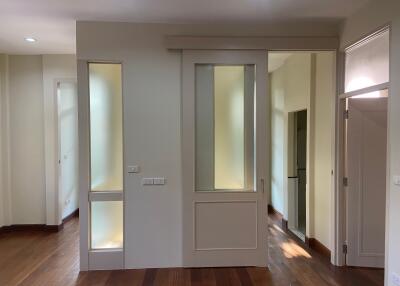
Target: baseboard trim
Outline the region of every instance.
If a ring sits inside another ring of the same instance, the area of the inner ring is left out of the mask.
[[[311,249],[315,251],[321,255],[322,256],[326,258],[330,261],[331,259],[331,251],[324,245],[321,242],[314,238],[310,238],[306,237],[306,243],[309,247]]]
[[[60,225],[56,225],[34,224],[17,224],[6,226],[0,227],[0,234],[9,232],[18,231],[38,231],[53,232],[57,232],[63,229],[64,228],[64,224],[70,220],[75,217],[79,217],[79,209],[77,209],[65,218],[63,219],[61,224]]]
[[[279,219],[281,223],[281,228],[286,231],[288,230],[288,223],[286,219],[284,219],[283,214],[276,210],[272,205],[268,204],[268,214],[274,215],[279,218]]]
[[[75,217],[79,217],[79,209],[77,209],[63,219],[62,221],[62,225],[63,224],[69,221],[73,218]]]

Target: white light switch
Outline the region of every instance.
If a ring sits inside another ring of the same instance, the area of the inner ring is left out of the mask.
[[[142,185],[153,185],[154,183],[154,182],[153,178],[142,178]]]
[[[164,185],[165,183],[165,178],[163,177],[156,177],[158,178],[154,178],[154,185]]]
[[[140,171],[140,167],[136,165],[132,165],[134,166],[128,166],[127,168],[127,172],[130,173],[139,173]]]
[[[400,176],[399,175],[395,175],[393,178],[393,181],[395,185],[400,185]]]

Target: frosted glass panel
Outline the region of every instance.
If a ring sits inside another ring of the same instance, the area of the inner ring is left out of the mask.
[[[387,31],[346,51],[345,76],[345,92],[348,92],[387,82],[389,82],[389,32]]]
[[[91,203],[91,249],[123,248],[123,203],[120,201],[96,201]]]
[[[90,108],[90,123],[91,171],[91,187],[92,191],[122,191],[123,187],[122,144],[122,89],[121,64],[112,64],[90,63],[89,68]]]
[[[254,88],[254,66],[230,66],[196,65],[195,103],[196,109],[196,129],[195,133],[196,141],[195,186],[197,191],[230,190],[253,190],[254,182]]]
[[[214,109],[215,122],[215,189],[244,189],[244,66],[216,66],[214,72],[214,94],[215,110]]]

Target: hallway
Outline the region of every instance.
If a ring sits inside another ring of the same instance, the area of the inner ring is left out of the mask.
[[[185,269],[181,268],[116,271],[96,271],[79,273],[79,241],[78,237],[79,223],[77,217],[66,223],[64,229],[57,233],[47,233],[36,231],[21,231],[0,234],[0,285],[27,285],[31,286],[40,285],[108,285],[112,286],[123,285],[244,285],[273,285],[277,286],[300,285],[314,285],[373,286],[383,285],[383,270],[358,269],[350,268],[337,268],[314,252],[301,247],[277,226],[275,217],[271,217],[269,226],[270,240],[270,266],[269,270],[254,267],[242,268],[223,268]]]

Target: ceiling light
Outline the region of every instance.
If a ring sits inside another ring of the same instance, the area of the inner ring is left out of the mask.
[[[29,42],[33,43],[31,42],[36,42],[36,39],[32,37],[27,37],[26,36],[25,41]]]

